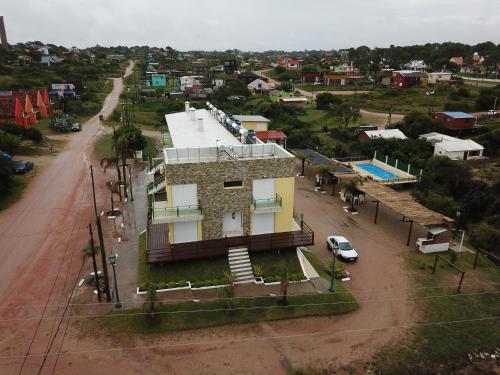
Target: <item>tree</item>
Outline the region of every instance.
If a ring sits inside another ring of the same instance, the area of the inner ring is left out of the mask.
[[[349,210],[352,212],[356,212],[356,210],[354,206],[354,198],[357,193],[359,189],[359,185],[361,184],[361,181],[357,179],[348,179],[348,180],[341,183],[342,190],[343,189],[344,189],[345,193],[349,193],[351,196],[351,206]]]
[[[300,153],[298,153],[297,156],[301,162],[301,176],[304,176],[305,170],[305,164],[306,158],[304,154]]]
[[[316,175],[318,175],[319,176],[320,190],[323,190],[323,183],[329,176],[330,166],[325,164],[322,164],[316,167]]]
[[[156,312],[160,304],[160,303],[157,298],[156,285],[152,284],[151,284],[148,289],[148,294],[147,292],[146,300],[143,305],[143,311],[147,314],[146,317],[151,320],[155,320],[156,316]]]
[[[235,279],[233,274],[229,272],[224,272],[224,282],[225,286],[223,287],[221,291],[225,299],[225,308],[231,310],[233,306],[232,301],[235,295],[234,284],[234,279]]]
[[[116,168],[118,179],[118,181],[121,181],[121,172],[119,166],[119,160],[118,156],[113,158],[105,158],[101,159],[100,163],[101,169],[102,167],[105,174],[107,170],[110,166],[114,166]],[[120,200],[121,202],[121,198],[120,196]]]
[[[280,274],[281,278],[280,283],[280,293],[282,297],[282,305],[287,307],[288,303],[287,298],[287,294],[289,283],[290,276],[289,273],[288,269],[284,263],[280,265]]]
[[[332,104],[339,105],[342,103],[342,99],[338,96],[325,92],[327,93],[321,93],[316,96],[316,108],[320,110],[328,110],[331,108]]]
[[[120,201],[121,199],[121,195],[120,191],[119,184],[118,182],[108,181],[106,184],[110,192],[111,208],[111,215],[115,215],[114,200],[114,195],[117,194],[120,196]]]
[[[344,128],[347,128],[351,121],[356,121],[360,116],[360,110],[359,106],[355,103],[349,103],[345,102],[337,106],[332,109],[332,115],[338,117],[340,121],[344,124]]]

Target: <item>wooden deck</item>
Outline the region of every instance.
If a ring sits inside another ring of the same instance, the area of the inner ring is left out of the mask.
[[[302,229],[297,231],[232,237],[175,244],[168,244],[168,224],[149,224],[147,232],[147,260],[149,264],[154,263],[165,263],[191,259],[207,258],[219,256],[227,256],[229,248],[240,246],[247,248],[249,252],[254,252],[269,251],[281,249],[312,245],[314,244],[314,232],[304,223],[302,223]]]

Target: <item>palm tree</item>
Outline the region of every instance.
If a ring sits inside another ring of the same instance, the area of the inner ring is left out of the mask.
[[[113,196],[114,198],[114,194],[118,194],[120,197],[121,199],[119,184],[118,182],[108,181],[106,184],[109,190],[110,190],[111,208],[111,214],[113,215],[115,214],[114,201]]]
[[[280,292],[282,296],[282,303],[283,307],[288,305],[287,297],[287,293],[289,282],[289,274],[288,269],[285,264],[281,264],[280,270],[281,274],[280,288]]]
[[[329,174],[330,167],[329,166],[325,164],[320,164],[316,169],[316,174],[319,175],[320,181],[320,190],[323,190],[323,184],[324,180],[328,178]]]
[[[117,157],[117,158],[121,158],[123,174],[124,195],[127,199],[127,193],[126,170],[126,157],[129,152],[129,148],[130,144],[129,140],[126,134],[124,134],[118,137],[113,136],[115,141],[113,143]]]
[[[357,192],[359,189],[359,185],[362,184],[361,180],[355,179],[350,179],[342,183],[341,184],[342,189],[343,188],[346,193],[350,193],[351,195],[351,206],[350,210],[351,212],[355,212],[356,211],[354,207],[354,196]]]
[[[297,158],[300,159],[301,163],[301,176],[304,176],[305,170],[305,163],[306,159],[305,155],[301,153],[297,153]]]
[[[232,300],[235,296],[234,283],[235,278],[233,274],[229,272],[224,272],[224,283],[225,285],[223,289],[222,287],[222,292],[225,299],[226,297],[226,309],[232,309]]]

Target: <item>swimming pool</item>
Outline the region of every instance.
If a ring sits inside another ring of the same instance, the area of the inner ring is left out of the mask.
[[[392,179],[397,179],[400,177],[396,175],[373,164],[369,163],[362,163],[360,164],[356,164],[356,166],[383,180]]]

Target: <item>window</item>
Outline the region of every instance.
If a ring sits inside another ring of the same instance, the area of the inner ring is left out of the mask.
[[[224,188],[239,188],[243,187],[243,181],[239,180],[234,180],[236,181],[225,181],[224,184]]]

